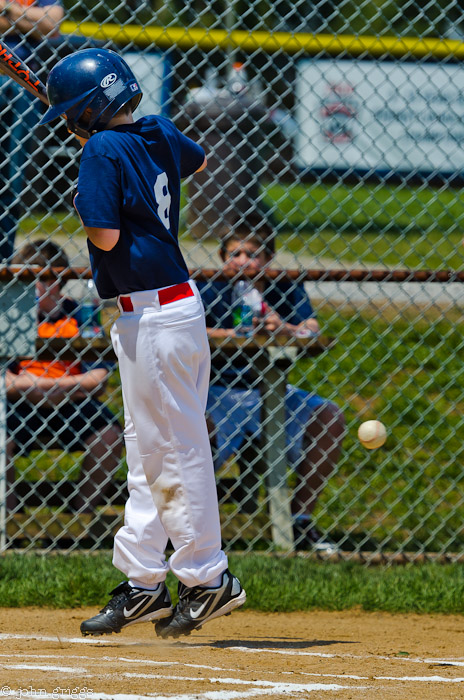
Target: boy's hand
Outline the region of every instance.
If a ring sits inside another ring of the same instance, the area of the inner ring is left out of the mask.
[[[292,332],[290,328],[290,324],[287,324],[279,315],[279,314],[266,305],[264,316],[261,318],[257,318],[254,320],[256,328],[258,331],[264,331],[272,334],[287,335],[291,335]]]

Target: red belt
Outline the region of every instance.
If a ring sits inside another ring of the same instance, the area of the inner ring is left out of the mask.
[[[160,305],[164,305],[175,301],[194,296],[193,290],[188,282],[182,283],[158,290],[158,297]],[[132,301],[130,296],[120,296],[119,299],[123,311],[128,312],[134,311]]]

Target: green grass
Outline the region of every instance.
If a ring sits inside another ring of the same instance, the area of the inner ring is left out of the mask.
[[[319,609],[324,610],[343,610],[358,608],[369,611],[432,613],[464,613],[464,567],[457,565],[426,564],[413,566],[382,568],[367,568],[351,562],[337,563],[319,563],[301,559],[283,559],[254,555],[230,557],[230,568],[239,576],[247,590],[246,609],[267,612],[284,612]],[[124,577],[111,565],[111,555],[106,552],[95,556],[75,555],[71,556],[7,555],[0,558],[0,599],[2,607],[19,607],[31,605],[54,608],[64,608],[106,604],[110,590]],[[176,599],[176,581],[170,573],[167,580],[172,596]]]
[[[443,268],[464,269],[464,195],[461,190],[448,188],[439,189],[378,185],[361,185],[353,187],[341,184],[296,184],[292,185],[267,185],[263,187],[264,203],[279,225],[278,248],[294,253],[297,257],[302,254],[314,257],[330,258],[341,262],[359,265],[439,269]],[[64,211],[57,211],[50,215],[38,212],[21,220],[19,232],[20,236],[40,236],[45,235],[81,237],[85,248],[84,236],[77,215]],[[181,220],[181,238],[188,239],[184,220]],[[185,187],[182,199],[183,212],[188,204]]]
[[[332,259],[344,264],[376,266],[401,267],[413,269],[448,269],[459,270],[464,268],[464,194],[461,190],[448,188],[439,189],[378,185],[361,185],[353,187],[341,184],[296,184],[292,185],[266,185],[262,191],[265,205],[278,224],[277,248],[296,254],[295,265],[301,255]],[[70,212],[56,211],[51,215],[40,213],[25,217],[20,221],[19,236],[62,236],[81,237],[85,248],[83,231],[77,216]],[[185,226],[185,220],[181,219],[180,237],[185,241],[189,239]],[[189,205],[185,187],[182,198],[182,212]]]
[[[270,185],[263,190],[264,201],[278,223],[280,233],[278,246],[297,254],[303,253],[360,264],[415,268],[441,268],[462,269],[464,262],[464,250],[461,245],[464,227],[464,196],[460,190],[448,189],[441,190],[381,185],[361,185],[353,187],[342,185],[301,184],[292,186]]]
[[[334,529],[333,534],[349,548],[396,550],[461,551],[464,545],[464,446],[462,440],[464,429],[464,325],[458,311],[445,316],[437,311],[423,318],[391,308],[381,316],[372,311],[341,313],[325,306],[320,310],[319,318],[326,333],[337,338],[337,344],[315,360],[301,361],[291,374],[291,380],[302,387],[332,399],[343,408],[348,426],[343,455],[336,472],[322,493],[316,511],[321,526]],[[388,437],[385,447],[367,452],[357,441],[357,429],[361,421],[376,417],[387,425]]]
[[[22,236],[33,237],[31,238],[63,235],[71,236],[74,235],[80,235],[85,241],[85,235],[78,217],[71,212],[62,210],[55,212],[52,216],[44,212],[23,217],[20,222],[18,229],[18,235]]]
[[[353,187],[346,185],[295,184],[291,185],[265,185],[262,192],[265,204],[279,225],[278,248],[294,253],[296,257],[295,265],[300,254],[337,260],[344,264],[434,269],[447,268],[456,270],[464,268],[464,194],[458,189],[435,189],[380,185],[361,185]],[[84,236],[78,217],[72,212],[56,211],[51,215],[40,211],[20,221],[19,235],[39,237],[44,235],[82,237],[82,245],[86,249]],[[180,237],[186,241],[189,237],[181,217]],[[184,186],[182,200],[182,212],[189,205]]]

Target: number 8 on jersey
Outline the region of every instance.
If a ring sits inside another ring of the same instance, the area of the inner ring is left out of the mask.
[[[165,228],[169,230],[170,224],[169,214],[171,203],[171,196],[168,187],[168,178],[166,173],[162,172],[157,177],[154,187],[155,198],[158,206],[157,211],[159,217]]]

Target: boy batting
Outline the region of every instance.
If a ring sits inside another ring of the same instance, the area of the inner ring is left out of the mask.
[[[178,131],[171,121],[156,115],[133,120],[133,113],[143,95],[127,63],[116,52],[89,48],[63,58],[50,72],[46,86],[51,106],[40,123],[47,123],[64,114],[69,131],[75,134],[83,147],[75,206],[86,230],[92,272],[99,294],[103,299],[117,297],[120,314],[110,333],[119,364],[124,404],[129,496],[125,511],[125,523],[115,536],[113,563],[128,578],[111,592],[112,598],[99,614],[81,623],[84,636],[118,632],[125,626],[148,620],[157,621],[156,633],[163,637],[187,635],[208,621],[244,604],[246,596],[237,578],[228,571],[226,554],[221,550],[221,535],[213,465],[205,417],[210,368],[210,354],[201,299],[194,282],[190,278],[178,244],[180,180],[207,165],[203,149]],[[179,600],[174,611],[164,582],[169,568],[178,579]],[[168,538],[175,549],[168,562],[164,556]]]

